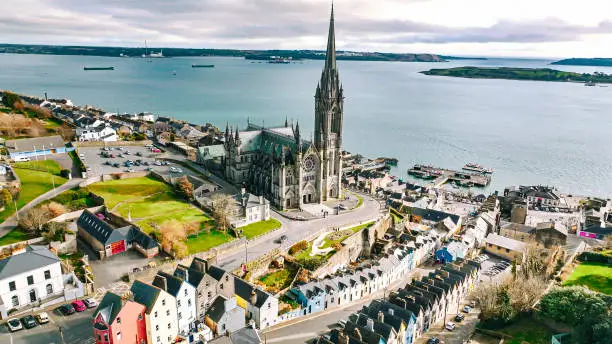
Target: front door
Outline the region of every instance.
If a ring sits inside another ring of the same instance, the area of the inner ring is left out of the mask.
[[[33,289],[32,289],[29,294],[30,298],[30,302],[36,302],[37,300],[36,295],[36,291]]]

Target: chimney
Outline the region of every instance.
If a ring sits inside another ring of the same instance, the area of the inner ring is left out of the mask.
[[[192,265],[195,269],[195,270],[200,272],[202,273],[206,273],[208,270],[208,262],[205,260],[197,258],[194,258]]]
[[[348,344],[349,342],[348,338],[345,333],[341,332],[338,335],[338,344]]]
[[[165,277],[157,275],[155,279],[155,280],[160,282],[156,283],[156,286],[165,291],[167,291],[167,281]]]
[[[394,314],[394,309],[393,308],[389,308],[388,311],[389,314],[393,316]]]
[[[384,315],[382,311],[379,311],[378,314],[377,320],[380,322],[384,322]]]
[[[411,303],[415,303],[416,301],[415,297],[411,295],[409,296],[408,296],[405,298],[407,302]]]
[[[255,305],[257,301],[257,294],[255,290],[253,290],[251,294],[250,302],[251,300],[251,305]]]
[[[366,327],[372,332],[374,332],[374,320],[372,318],[368,318],[366,322]]]
[[[354,329],[354,335],[356,339],[360,342],[362,341],[362,336],[358,328],[356,326]]]
[[[244,195],[246,194],[246,184],[243,183],[241,187],[241,194]]]
[[[259,196],[259,202],[262,206],[264,204],[264,200],[263,196]]]

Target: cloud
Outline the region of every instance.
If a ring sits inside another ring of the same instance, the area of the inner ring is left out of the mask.
[[[141,45],[145,39],[155,46],[258,48],[262,49],[283,47],[312,49],[323,48],[327,28],[329,1],[323,0],[147,0],[5,0],[0,2],[0,30],[3,34],[0,40],[6,43],[90,44]],[[338,47],[357,50],[372,44],[394,46],[415,44],[492,43],[542,43],[579,41],[590,35],[612,34],[612,21],[605,21],[593,26],[580,25],[557,18],[525,19],[495,19],[490,25],[462,26],[425,22],[399,14],[401,9],[412,4],[433,3],[440,0],[389,0],[375,4],[368,0],[338,0],[336,14]],[[467,15],[473,11],[456,14]],[[399,12],[393,16],[394,8]]]

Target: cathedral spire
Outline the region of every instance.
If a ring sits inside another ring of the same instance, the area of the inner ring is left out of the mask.
[[[288,118],[286,115],[285,124],[285,128],[289,127],[288,126]]]
[[[239,137],[239,131],[237,126],[235,134],[235,139],[237,142],[240,138]]]
[[[326,57],[325,68],[326,70],[331,69],[336,69],[336,59],[335,36],[334,13],[333,7],[333,3],[332,1],[331,12],[329,30],[328,37]]]
[[[227,143],[230,134],[229,131],[229,125],[226,121],[225,137]]]

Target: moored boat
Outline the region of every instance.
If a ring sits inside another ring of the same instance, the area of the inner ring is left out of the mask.
[[[192,68],[213,68],[216,66],[213,64],[192,64]]]
[[[114,67],[112,66],[108,66],[110,67],[84,67],[85,72],[86,71],[99,70],[114,70]]]

